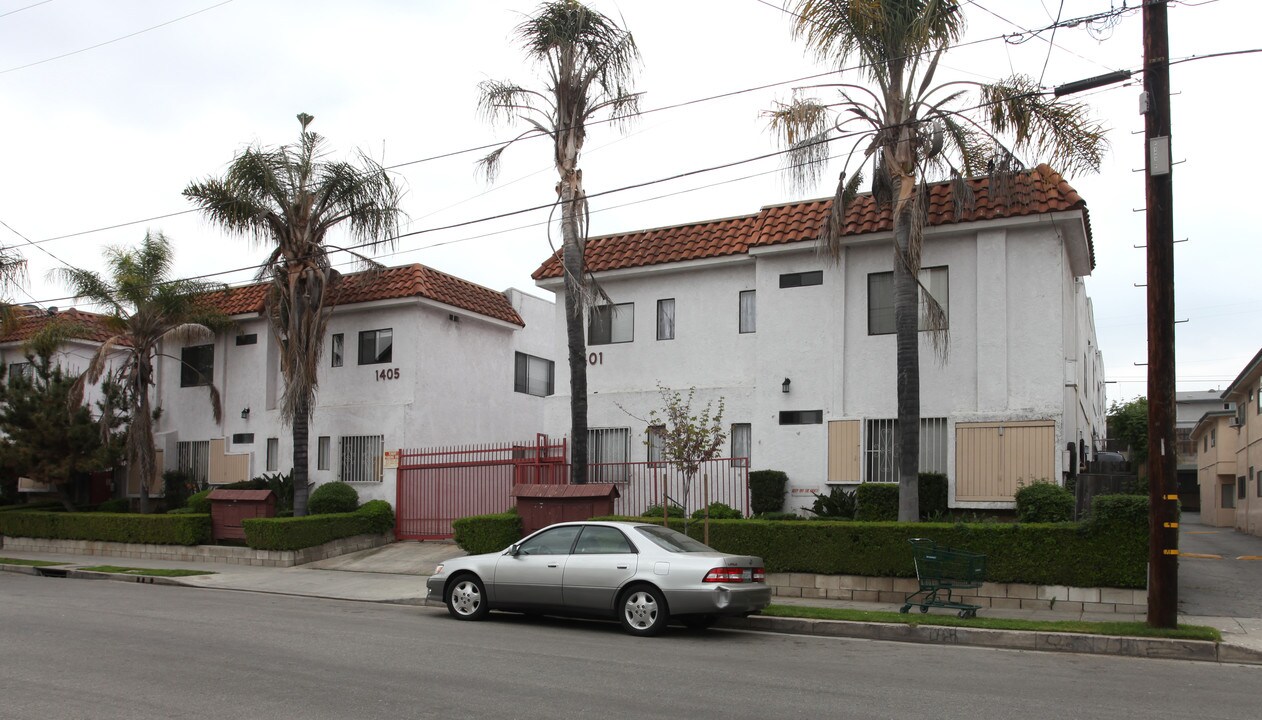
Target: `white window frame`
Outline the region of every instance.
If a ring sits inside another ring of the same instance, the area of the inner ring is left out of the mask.
[[[279,438],[267,438],[266,443],[266,452],[265,461],[266,471],[271,472],[279,471]]]
[[[656,331],[656,340],[675,340],[676,320],[676,306],[674,298],[666,298],[657,300]]]
[[[330,469],[330,460],[331,440],[331,436],[318,436],[317,441],[317,470],[322,470],[326,471]]]
[[[734,467],[741,467],[743,462],[743,467],[750,467],[752,448],[752,425],[748,423],[733,423],[730,428],[731,455]]]
[[[589,309],[588,326],[588,345],[602,345],[634,342],[634,303],[618,303],[616,304],[595,306]]]
[[[554,361],[520,352],[515,352],[514,375],[514,391],[520,393],[541,397],[551,396],[554,392],[555,366]]]
[[[867,302],[868,306],[868,335],[886,335],[895,333],[893,275],[892,271],[868,274]],[[918,277],[921,285],[928,289],[933,298],[937,300],[949,322],[949,266],[921,267]],[[919,310],[918,317],[918,331],[925,331],[927,327],[927,304],[924,298],[924,291],[919,285],[917,289]],[[874,281],[889,289],[887,298],[884,289],[875,290],[873,286]],[[880,313],[880,318],[876,317],[876,313]]]
[[[362,331],[358,332],[357,353],[357,358],[359,366],[392,363],[393,337],[393,328],[380,328],[371,330]],[[364,353],[365,341],[370,334],[374,348],[372,356],[366,359]],[[388,356],[383,358],[383,354]]]
[[[739,293],[738,304],[738,332],[741,334],[751,334],[756,332],[756,290],[744,290]]]
[[[589,482],[626,482],[628,470],[625,464],[629,461],[630,427],[597,427],[588,429],[588,451],[589,465],[609,464],[603,467],[589,467]]]

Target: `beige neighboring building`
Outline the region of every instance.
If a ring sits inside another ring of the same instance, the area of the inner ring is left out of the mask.
[[[1260,350],[1222,394],[1223,399],[1235,403],[1235,415],[1227,420],[1227,432],[1218,431],[1220,456],[1226,450],[1222,440],[1227,437],[1234,448],[1234,486],[1235,492],[1234,527],[1249,534],[1262,536],[1262,350]]]
[[[1200,498],[1200,517],[1204,524],[1217,527],[1231,527],[1235,525],[1237,504],[1236,473],[1236,432],[1232,425],[1236,416],[1234,410],[1218,410],[1204,414],[1191,431],[1191,440],[1196,446],[1196,461]]]

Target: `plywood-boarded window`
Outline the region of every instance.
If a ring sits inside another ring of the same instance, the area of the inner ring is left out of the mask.
[[[842,421],[829,421],[828,426],[828,468],[827,481],[832,482],[856,482],[860,480],[860,464],[861,448],[859,420],[844,420]]]
[[[1053,421],[1031,421],[999,423],[956,423],[956,485],[955,500],[960,501],[1012,501],[1021,482],[1027,484],[1038,481],[1055,481],[1055,425]]]

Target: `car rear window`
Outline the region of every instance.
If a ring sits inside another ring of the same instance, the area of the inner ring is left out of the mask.
[[[663,527],[645,525],[647,526],[638,526],[634,529],[658,546],[672,553],[705,552],[715,552],[715,550],[677,531]]]

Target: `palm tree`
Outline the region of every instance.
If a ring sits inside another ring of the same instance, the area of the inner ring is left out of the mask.
[[[626,121],[638,111],[638,95],[627,88],[639,62],[639,53],[632,36],[607,17],[575,0],[549,0],[517,26],[514,34],[528,58],[544,68],[544,88],[535,91],[509,81],[486,81],[480,84],[479,110],[488,121],[509,123],[521,120],[531,128],[486,156],[480,163],[489,181],[495,181],[502,152],[515,141],[533,135],[546,135],[552,142],[554,164],[559,178],[556,189],[560,204],[571,415],[571,483],[587,482],[587,365],[584,320],[586,308],[599,298],[604,304],[610,301],[587,274],[584,257],[588,222],[586,195],[578,162],[586,137],[588,122],[603,112],[616,122]]]
[[[150,389],[154,384],[154,361],[164,340],[180,343],[213,339],[215,331],[229,324],[223,314],[198,302],[199,296],[219,288],[214,284],[194,280],[172,279],[173,251],[169,241],[161,232],[149,232],[137,249],[107,247],[104,254],[110,277],[77,268],[57,268],[51,274],[67,284],[76,298],[86,300],[105,309],[105,326],[110,334],[93,354],[87,368],[75,383],[74,401],[81,400],[85,384],[95,384],[107,375],[120,386],[131,419],[124,446],[128,472],[137,472],[140,478],[141,512],[149,512],[149,484],[157,474]],[[212,412],[216,423],[221,422],[221,407],[218,389],[206,378]]]
[[[917,488],[920,409],[918,327],[923,299],[925,323],[941,359],[946,353],[945,312],[918,279],[929,179],[950,178],[957,214],[971,209],[972,193],[966,179],[988,172],[992,190],[1002,192],[1023,165],[1017,154],[1029,150],[1065,173],[1098,170],[1106,145],[1102,126],[1088,118],[1086,106],[1047,98],[1033,79],[1019,75],[996,83],[934,82],[939,60],[963,32],[964,17],[958,0],[795,0],[793,33],[820,59],[842,68],[849,59],[877,87],[873,90],[859,84],[835,83],[841,102],[829,106],[815,99],[798,98],[769,112],[771,129],[789,150],[787,162],[795,182],[806,187],[819,179],[829,157],[828,142],[840,138],[852,140],[830,213],[818,233],[821,251],[836,261],[840,256],[846,206],[857,192],[867,165],[875,199],[892,212],[894,243],[894,295],[896,335],[897,419],[900,437],[897,463],[900,486],[899,520],[916,521],[919,515]]]
[[[281,407],[283,420],[291,425],[293,442],[294,516],[307,513],[309,425],[318,386],[318,369],[331,308],[330,292],[340,276],[330,263],[330,250],[350,251],[327,243],[329,230],[344,223],[351,238],[376,250],[382,243],[393,247],[398,230],[400,190],[379,164],[360,152],[361,168],[350,162],[323,160],[323,138],[307,129],[314,117],[304,113],[297,116],[302,128],[299,143],[273,148],[251,146],[235,156],[223,177],[190,183],[182,193],[202,209],[208,218],[227,232],[272,248],[257,277],[269,283],[265,307],[280,351],[281,369],[285,384]],[[368,267],[380,267],[362,255],[350,253]]]

